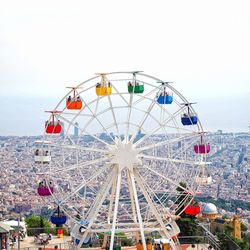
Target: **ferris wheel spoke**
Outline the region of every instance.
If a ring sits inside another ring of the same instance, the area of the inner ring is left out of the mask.
[[[172,144],[183,141],[184,140],[190,139],[195,137],[197,136],[198,138],[198,135],[196,134],[191,134],[193,135],[188,134],[184,134],[186,135],[177,138],[166,140],[165,140],[161,142],[155,143],[142,147],[137,148],[137,149],[139,152],[160,147]]]
[[[85,147],[80,145],[74,144],[75,145],[59,144],[53,144],[50,146],[55,147],[66,149],[70,149],[82,151],[88,151],[93,152],[104,153],[104,154],[109,152],[108,150],[104,150],[97,148],[89,147]]]
[[[100,158],[88,161],[82,162],[84,163],[71,165],[69,167],[61,168],[57,170],[51,170],[51,174],[55,174],[68,171],[76,169],[78,169],[92,165],[98,163],[104,162],[109,160],[109,158],[107,157],[102,157],[104,158]]]
[[[108,97],[110,107],[112,114],[112,115],[116,129],[118,138],[121,139],[120,133],[117,121],[113,107],[110,95]]]
[[[117,88],[114,87],[116,86],[112,86],[117,93],[118,97],[119,95],[120,97],[126,104],[126,105],[130,105],[129,104],[125,98],[123,96],[117,89]],[[115,93],[114,92],[114,94],[115,94]]]
[[[188,165],[193,165],[194,163],[193,161],[181,160],[177,159],[169,158],[154,156],[147,155],[141,154],[138,155],[138,156],[143,159],[154,160],[160,161],[164,161],[172,163],[184,164],[184,163]]]
[[[135,182],[135,177],[133,172],[135,172],[129,171],[129,177],[131,181],[133,193],[134,200],[135,202],[135,206],[137,214],[137,217],[139,225],[140,230],[141,238],[143,245],[144,250],[148,248],[146,248],[146,244],[145,237],[143,227],[142,216],[140,211],[140,207],[137,192]]]
[[[160,177],[160,178],[164,179],[175,186],[180,188],[188,193],[193,192],[192,190],[188,190],[188,189],[181,186],[180,185],[180,184],[174,181],[167,177],[168,176],[163,175],[157,171],[155,170],[154,170],[146,165],[144,165],[144,168],[148,169],[153,173]]]
[[[125,141],[128,142],[129,140],[129,131],[130,119],[131,115],[132,107],[131,107],[133,99],[133,93],[130,93],[129,103],[128,107],[127,120],[126,125],[126,129],[125,136],[126,134]]]
[[[98,141],[104,144],[109,147],[109,144],[96,136],[92,134],[87,132],[86,129],[82,129],[78,126],[77,126],[71,122],[71,121],[66,118],[62,116],[60,116],[61,118],[62,119],[66,122],[73,126],[77,127],[81,132],[81,133],[85,133],[90,136],[97,140]],[[93,117],[92,118],[93,120]]]
[[[176,150],[174,154],[172,154],[173,159],[174,158],[180,154],[182,150],[183,151],[186,152],[191,146],[192,148],[194,144],[197,140],[197,139],[196,137],[192,137],[190,141],[187,142],[189,143],[187,143],[182,147],[180,147],[180,148]]]
[[[157,209],[151,199],[147,191],[146,190],[144,185],[140,177],[137,172],[136,170],[134,175],[139,186],[144,196],[148,203],[152,213],[153,213],[156,219],[161,226],[161,227],[163,230],[165,235],[169,238],[171,238],[171,237],[165,227],[165,225],[162,219],[161,215],[162,214],[158,212]]]
[[[108,218],[107,220],[109,225],[111,223],[111,219],[113,208],[113,203],[115,198],[116,184],[115,186],[116,182],[116,178],[113,178],[112,188],[110,198],[110,200],[108,212]]]
[[[133,103],[133,107],[134,106],[141,102],[146,98],[152,94],[154,94],[156,89],[160,88],[158,86],[156,87],[152,85],[147,83],[147,85],[149,85],[154,87],[154,89],[149,92],[145,95],[141,96],[142,95],[138,95],[142,97],[140,98]],[[149,98],[147,99],[151,100],[153,99]]]
[[[179,115],[180,111],[181,110],[177,110],[175,113],[168,118],[163,121],[160,125],[156,127],[150,132],[134,143],[134,145],[138,146],[140,144],[144,141],[151,136],[161,129],[161,128],[165,126],[165,124],[171,121],[178,115]]]
[[[139,132],[142,128],[142,127],[149,116],[151,111],[152,111],[153,108],[156,103],[155,100],[152,100],[152,101],[148,107],[148,108],[145,113],[144,116],[140,122],[138,127],[137,130],[136,129],[130,140],[132,142],[133,142]]]
[[[95,198],[91,205],[91,206],[86,215],[87,221],[91,221],[89,220],[93,219],[94,215],[98,213],[100,208],[101,207],[103,202],[100,201],[104,201],[110,188],[111,188],[112,184],[115,180],[113,179],[116,179],[116,169],[114,168],[112,168],[107,175],[107,177],[102,185]],[[97,210],[98,207],[98,212]]]
[[[85,104],[90,112],[93,116],[94,118],[99,124],[106,133],[111,139],[114,143],[114,139],[113,138],[107,130],[103,125],[99,118],[98,119],[97,114],[99,103],[99,98],[98,96],[97,102],[95,107],[95,111],[93,112],[85,102]]]
[[[92,174],[91,178],[90,178],[82,183],[78,185],[78,187],[74,189],[74,191],[72,192],[61,201],[61,204],[65,203],[68,200],[77,193],[85,186],[92,182],[97,177],[102,173],[104,172],[104,171],[107,167],[105,166],[101,169],[100,169],[94,173]]]
[[[131,203],[132,212],[133,218],[133,220],[136,224],[137,222],[136,211],[135,204],[134,195],[133,193],[131,180],[129,174],[129,170],[127,170],[127,176],[128,186],[129,192]]]
[[[183,213],[186,207],[190,205],[193,200],[193,196],[189,194],[181,194],[177,199],[175,204],[177,204],[177,208],[176,205],[173,209],[176,212],[174,212],[175,214],[178,210],[178,214],[179,214]],[[172,208],[172,207],[170,208],[171,210]]]
[[[120,193],[121,183],[121,172],[118,168],[117,172],[118,170],[116,185],[116,189],[115,200],[113,216],[112,226],[111,233],[111,238],[110,249],[113,249],[115,234],[116,225],[117,221],[118,210],[119,202]]]
[[[100,190],[93,203],[93,206],[91,207],[87,216],[88,225],[83,235],[78,244],[78,246],[82,246],[82,244],[84,241],[96,219],[96,217],[107,195],[109,190],[111,187],[113,178],[115,178],[115,169],[112,169],[111,174],[109,174],[106,180],[106,181]]]

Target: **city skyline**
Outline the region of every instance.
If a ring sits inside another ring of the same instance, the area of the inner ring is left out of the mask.
[[[54,108],[67,92],[66,86],[76,85],[93,76],[95,72],[102,72],[142,70],[146,73],[167,81],[173,81],[173,87],[183,94],[190,102],[198,102],[194,107],[198,114],[206,131],[214,131],[221,129],[228,132],[249,131],[250,120],[248,114],[250,89],[249,85],[250,81],[249,63],[250,53],[250,32],[248,28],[249,18],[248,12],[249,2],[239,0],[237,4],[229,1],[211,1],[205,4],[198,1],[172,3],[168,1],[159,1],[158,4],[142,1],[132,2],[128,1],[121,6],[114,1],[103,2],[97,1],[85,3],[77,1],[70,5],[60,1],[37,3],[30,1],[20,3],[16,0],[15,4],[5,2],[0,4],[0,25],[1,29],[0,40],[0,96],[1,100],[0,113],[2,120],[0,128],[0,135],[33,135],[42,134],[47,115],[42,111]]]

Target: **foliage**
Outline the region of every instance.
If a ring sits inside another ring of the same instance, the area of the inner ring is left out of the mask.
[[[248,236],[247,234],[240,240],[233,237],[232,232],[233,231],[231,226],[229,225],[225,225],[225,233],[218,233],[216,234],[219,240],[221,245],[220,246],[222,250],[226,250],[229,249],[229,246],[235,245],[239,246],[241,250],[249,250],[250,248],[250,235]]]
[[[115,238],[120,239],[121,241],[121,246],[132,246],[132,240],[128,238],[127,237],[125,233],[123,232],[119,232],[115,233]],[[99,233],[98,236],[99,239],[102,240],[104,239],[104,233]],[[108,232],[109,237],[111,237],[111,233],[109,234]]]
[[[230,200],[230,202],[223,199],[219,198],[216,200],[211,197],[196,197],[196,200],[208,203],[212,203],[216,205],[217,207],[222,208],[227,211],[235,212],[237,208],[240,208],[244,210],[250,210],[250,202],[243,201],[239,200]]]
[[[225,234],[230,235],[231,235],[233,231],[233,227],[231,225],[227,224],[224,226],[225,232]]]
[[[196,217],[191,215],[187,215],[183,212],[180,214],[181,218],[176,221],[176,222],[180,229],[180,236],[195,236],[199,235],[199,229],[198,224],[196,220]],[[178,187],[176,189],[180,194],[178,198],[177,199],[177,203],[181,203],[185,197],[185,192],[183,188],[182,190],[182,187],[185,188],[187,187],[186,183],[182,182],[180,182]],[[179,211],[183,211],[185,205],[183,205],[178,209],[177,214]],[[190,200],[187,199],[187,204]],[[197,237],[197,241],[199,240]]]
[[[43,232],[46,233],[50,233],[55,234],[56,232],[55,228],[51,228],[51,226],[48,220],[41,217],[39,216],[33,215],[31,216],[26,218],[25,221],[27,225],[27,234],[30,236],[35,236],[33,235],[39,234]]]
[[[186,183],[182,182],[180,182],[178,187],[175,189],[179,192],[183,192],[185,190],[183,188],[186,188],[187,188],[187,187]],[[182,188],[180,187],[184,187]]]
[[[243,223],[241,223],[241,231],[242,231],[244,232],[248,230],[247,226]]]

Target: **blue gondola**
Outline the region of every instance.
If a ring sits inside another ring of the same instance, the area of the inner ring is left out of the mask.
[[[58,208],[55,210],[50,218],[50,220],[53,224],[58,225],[62,225],[66,223],[67,219],[67,218],[63,211],[60,211],[59,205]]]
[[[196,114],[191,110],[190,106],[196,103],[181,103],[181,105],[185,105],[187,108],[186,112],[182,115],[181,119],[181,123],[185,126],[190,125],[196,125],[198,122],[198,118]]]
[[[59,217],[56,215],[57,216],[53,215],[52,215],[50,219],[53,224],[58,225],[62,225],[66,223],[67,217],[64,215],[59,216]]]
[[[165,94],[167,95],[161,95],[157,97],[157,102],[160,104],[171,104],[173,100],[173,96],[171,95]]]
[[[198,120],[197,116],[189,114],[190,115],[185,114],[187,115],[184,114],[181,118],[181,121],[184,126],[189,125],[193,125],[197,124]]]

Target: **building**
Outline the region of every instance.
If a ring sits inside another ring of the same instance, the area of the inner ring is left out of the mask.
[[[60,122],[62,128],[60,134],[61,137],[64,137],[65,134],[64,129],[64,123],[62,122]]]
[[[79,136],[79,126],[78,122],[76,122],[74,128],[74,136],[77,137]]]
[[[210,203],[206,203],[202,208],[202,218],[211,220],[215,220],[218,216],[218,212],[216,206],[214,204]]]
[[[237,239],[241,239],[241,220],[239,215],[235,215],[232,220],[231,223],[231,224],[233,228],[233,237],[235,237]]]
[[[215,205],[211,203],[205,203],[202,209],[202,219],[205,219],[209,221],[210,225],[210,229],[213,234],[218,231],[224,233],[225,231],[225,225],[230,225],[232,228],[232,234],[234,238],[241,239],[241,220],[239,215],[235,215],[230,219],[223,219],[219,214]]]
[[[13,229],[12,227],[2,222],[0,222],[0,250],[7,249],[5,250],[9,250],[9,241],[10,233]]]

